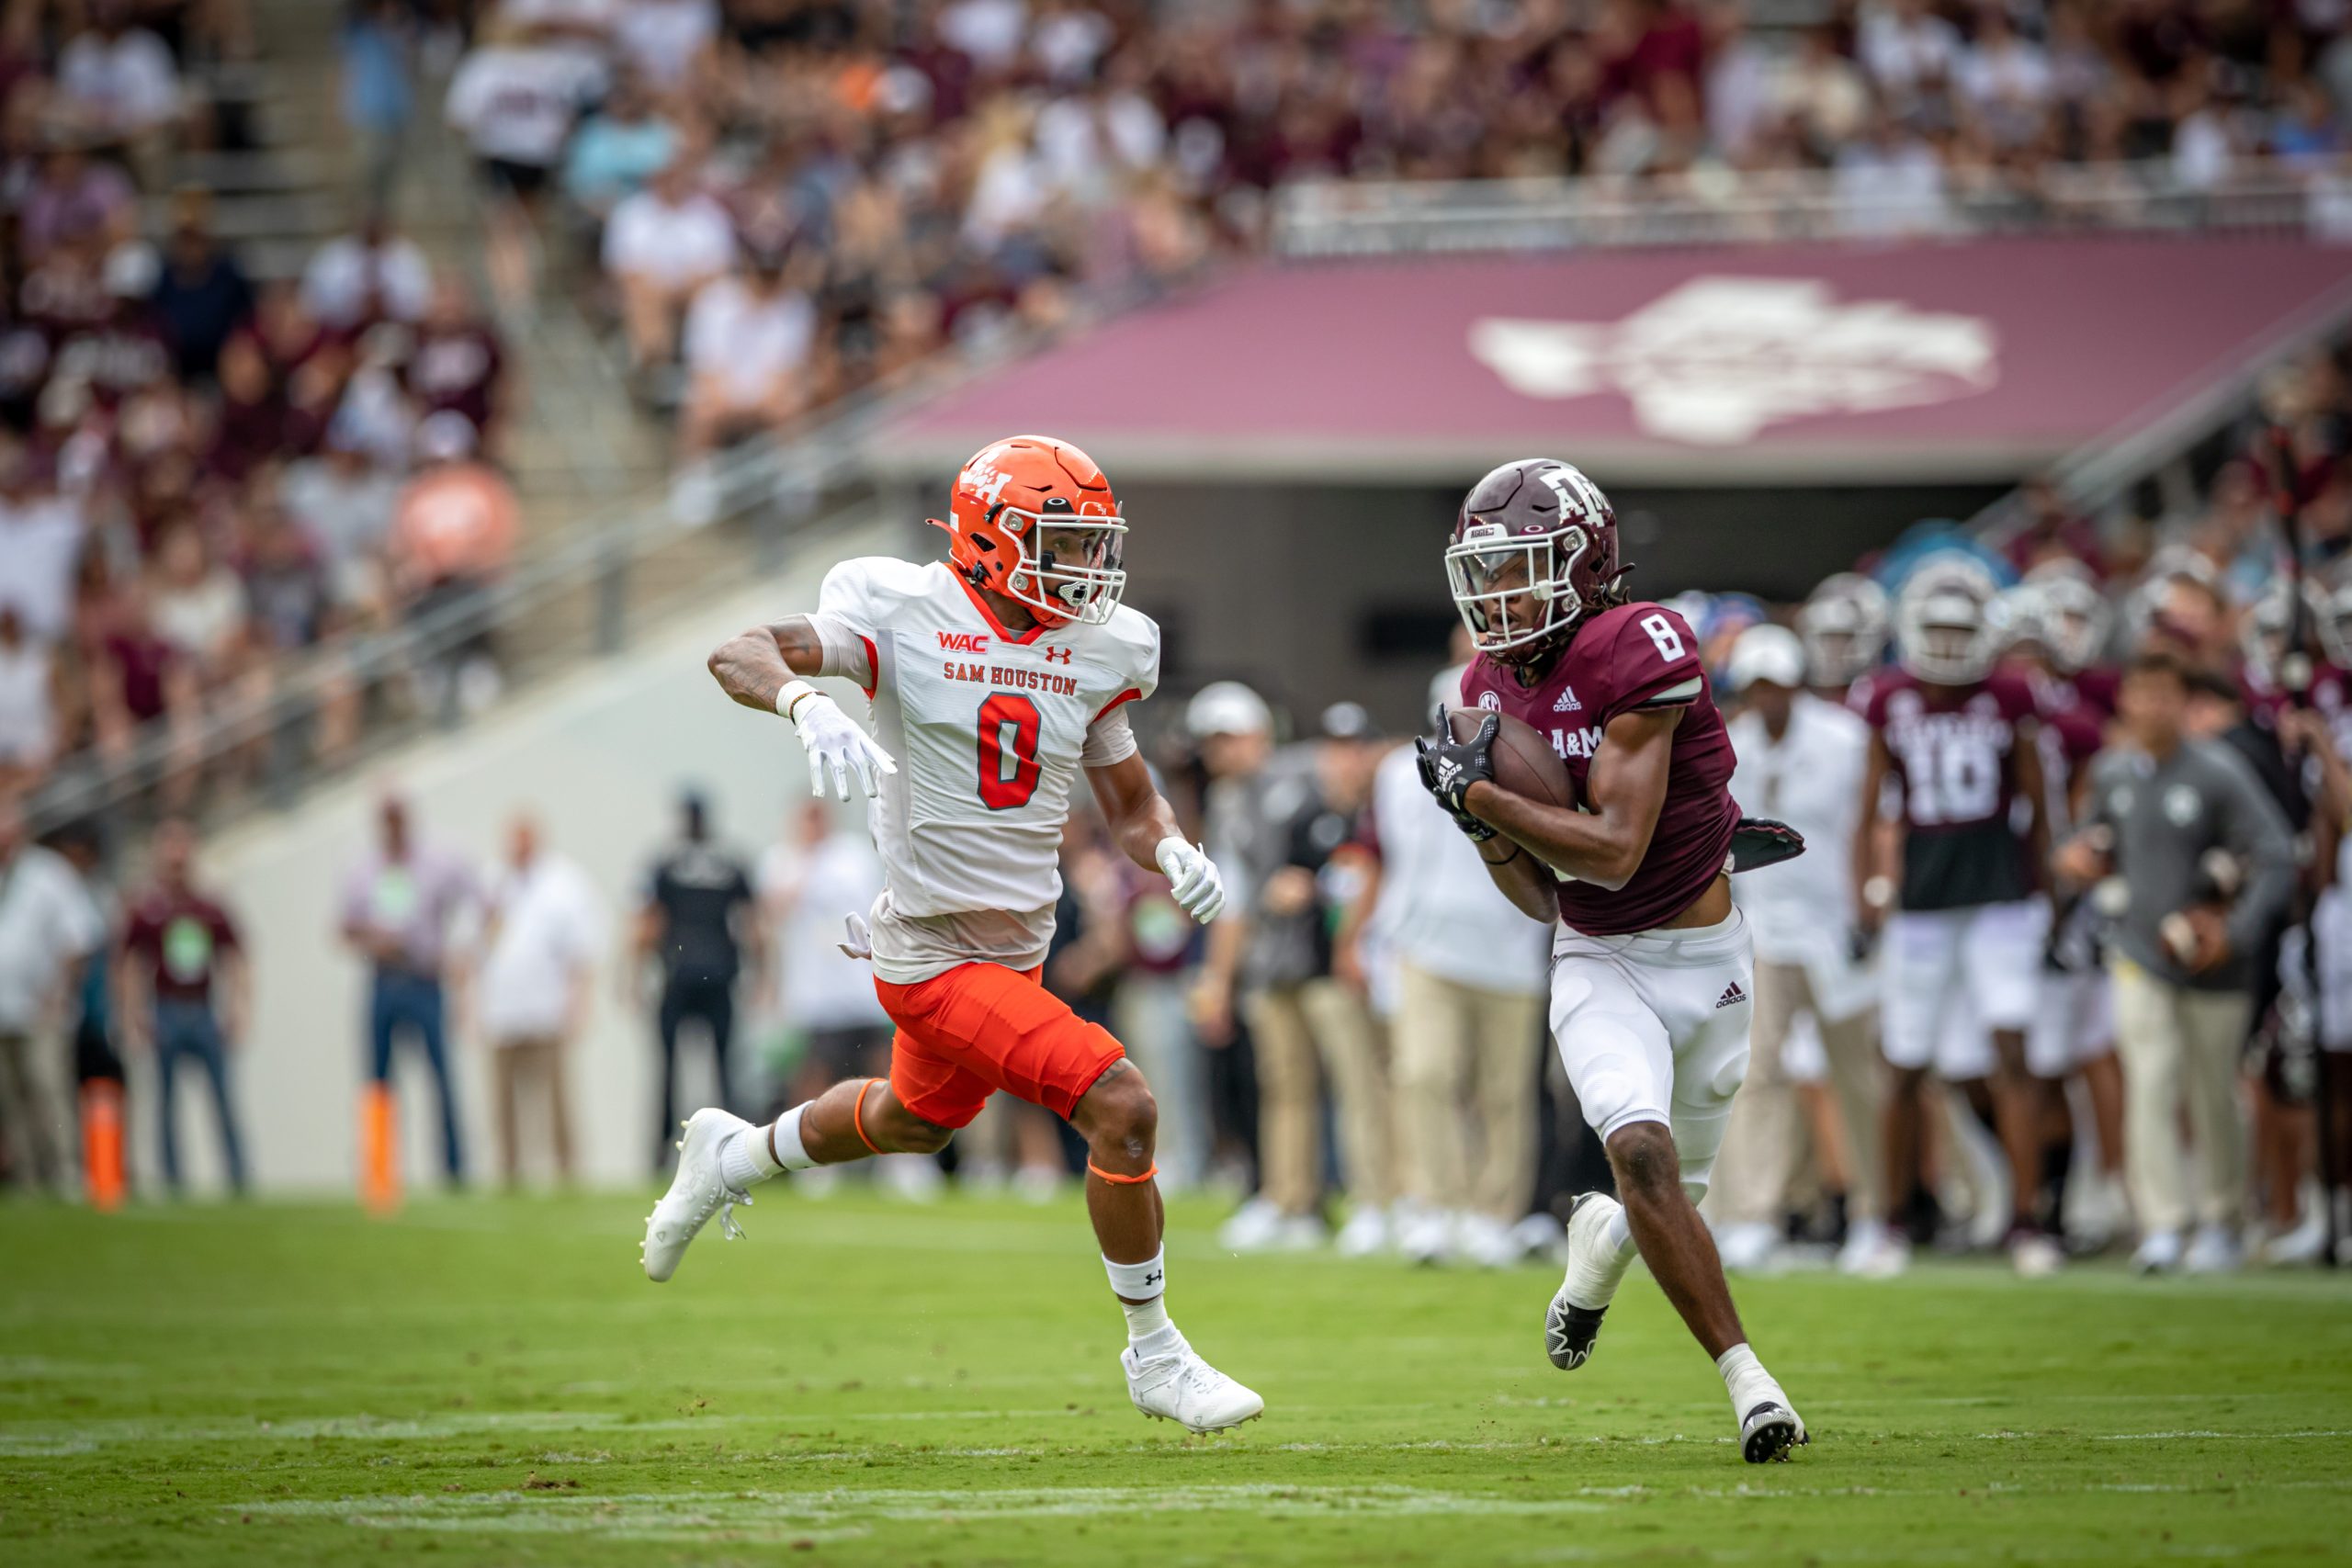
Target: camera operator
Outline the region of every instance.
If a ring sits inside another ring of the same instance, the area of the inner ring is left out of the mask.
[[[2237,1267],[2246,1167],[2234,1084],[2251,1008],[2252,955],[2290,897],[2296,875],[2290,834],[2284,817],[2240,753],[2186,731],[2192,675],[2169,651],[2151,651],[2132,662],[2118,695],[2122,743],[2101,754],[2092,767],[2086,828],[2056,855],[2059,874],[2077,885],[2105,883],[2095,897],[2110,919],[2117,1029],[2127,1093],[2127,1179],[2143,1238],[2134,1262],[2143,1270],[2225,1271]],[[2178,1117],[2184,1100],[2195,1145],[2193,1169],[2180,1149]],[[2193,1218],[2199,1228],[2185,1248],[2182,1235]]]

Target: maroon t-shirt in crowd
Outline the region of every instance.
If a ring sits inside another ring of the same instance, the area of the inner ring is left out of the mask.
[[[233,921],[220,906],[190,891],[156,888],[139,900],[128,913],[123,945],[127,953],[142,964],[158,1001],[209,1003],[221,953],[238,948],[239,941]]]
[[[1657,604],[1638,603],[1606,610],[1583,621],[1556,661],[1531,684],[1522,684],[1511,670],[1483,655],[1464,673],[1463,705],[1510,714],[1543,732],[1567,764],[1581,800],[1589,766],[1611,719],[1643,708],[1679,707],[1685,710],[1673,736],[1666,795],[1647,852],[1626,886],[1614,892],[1573,878],[1560,881],[1556,891],[1563,921],[1582,933],[1611,936],[1656,929],[1686,910],[1724,870],[1740,812],[1728,789],[1735,764],[1734,750],[1706,682],[1698,638],[1679,615]]]
[[[1884,739],[1902,795],[1905,831],[1900,908],[1917,910],[1971,908],[2027,898],[2037,886],[2026,840],[2016,824],[2018,738],[2038,719],[2034,694],[2021,678],[1998,670],[1977,683],[1956,687],[1928,686],[1897,668],[1875,678],[1863,716]]]

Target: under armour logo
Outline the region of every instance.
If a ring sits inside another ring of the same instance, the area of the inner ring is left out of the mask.
[[[1718,1010],[1742,1002],[1747,999],[1747,994],[1737,981],[1733,981],[1726,988],[1714,1006]]]
[[[1581,711],[1582,705],[1574,693],[1572,687],[1564,687],[1560,694],[1553,705],[1553,711],[1556,713]]]
[[[1045,660],[1049,663],[1057,661],[1066,664],[1071,662],[1072,649],[1067,647],[1047,647],[1043,649]]]
[[[1155,1270],[1146,1276],[1143,1282],[1146,1288],[1161,1285],[1164,1279],[1164,1271]]]

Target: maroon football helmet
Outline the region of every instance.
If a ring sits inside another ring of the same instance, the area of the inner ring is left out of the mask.
[[[1472,488],[1462,504],[1445,559],[1453,596],[1477,650],[1510,665],[1541,660],[1585,615],[1617,602],[1622,580],[1615,514],[1604,494],[1577,468],[1552,458],[1518,459],[1491,470]]]

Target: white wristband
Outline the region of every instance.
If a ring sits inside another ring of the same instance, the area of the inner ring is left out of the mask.
[[[775,712],[789,722],[793,717],[793,707],[802,698],[820,694],[817,689],[806,681],[796,678],[788,682],[781,688],[775,700]]]

